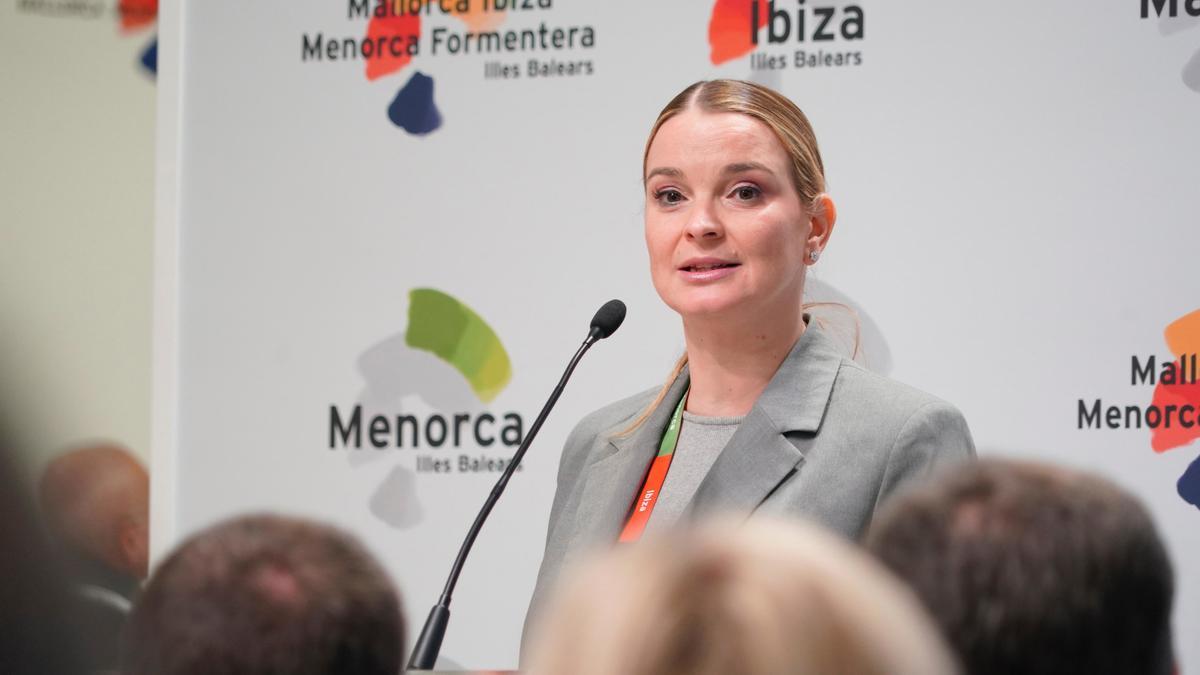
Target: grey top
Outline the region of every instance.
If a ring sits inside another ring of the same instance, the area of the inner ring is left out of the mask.
[[[658,499],[646,527],[646,535],[668,529],[678,521],[691,501],[697,489],[723,449],[734,434],[744,417],[713,417],[697,415],[684,411],[676,449]]]

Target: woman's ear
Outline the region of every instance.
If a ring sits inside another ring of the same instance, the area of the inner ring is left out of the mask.
[[[809,239],[806,243],[810,261],[815,262],[827,243],[837,219],[837,209],[832,199],[827,193],[821,193],[814,199],[811,210]]]

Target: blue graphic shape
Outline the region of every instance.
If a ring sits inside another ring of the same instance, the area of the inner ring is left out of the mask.
[[[1194,460],[1178,481],[1177,488],[1179,495],[1187,502],[1200,509],[1200,457]]]
[[[423,135],[433,132],[441,126],[442,118],[434,101],[434,79],[417,70],[399,92],[388,108],[389,119],[397,126],[414,135]]]
[[[149,74],[156,76],[157,72],[157,37],[155,37],[143,52],[140,58],[140,62]]]

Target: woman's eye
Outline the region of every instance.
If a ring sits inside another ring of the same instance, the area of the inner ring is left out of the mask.
[[[745,185],[735,188],[733,195],[739,200],[744,201],[750,201],[755,199],[762,193],[757,187]]]
[[[683,197],[682,193],[674,189],[664,189],[655,193],[656,200],[665,205],[673,205],[682,201]]]

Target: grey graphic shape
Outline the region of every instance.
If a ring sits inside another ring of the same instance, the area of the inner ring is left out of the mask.
[[[1192,56],[1183,69],[1181,76],[1184,83],[1187,87],[1200,94],[1200,49],[1192,55]]]
[[[357,369],[366,383],[358,398],[365,424],[377,414],[393,419],[405,413],[403,403],[405,398],[416,397],[435,412],[446,414],[480,412],[483,407],[465,378],[454,367],[428,352],[407,346],[404,332],[387,337],[364,351],[357,360]],[[369,500],[369,510],[377,518],[395,529],[408,529],[424,521],[424,511],[418,494],[415,472],[407,467],[399,466],[393,468],[376,488]],[[369,447],[348,452],[347,457],[351,467],[357,467],[388,457],[395,457],[396,447],[377,448]],[[410,452],[411,448],[404,448],[400,452]]]
[[[1166,16],[1161,17],[1158,23],[1158,28],[1161,35],[1168,36],[1188,29],[1200,24],[1200,16],[1190,16],[1183,12],[1174,17]]]
[[[369,402],[392,403],[407,395],[417,394],[433,408],[448,412],[471,412],[481,410],[482,406],[467,381],[454,367],[428,352],[410,347],[405,343],[405,333],[399,333],[385,339],[368,349],[358,358],[358,370],[366,381],[362,399],[364,406]]]
[[[847,347],[852,347],[855,335],[854,315],[858,318],[858,328],[859,352],[855,360],[873,372],[886,375],[891,373],[893,362],[889,347],[882,331],[868,313],[857,303],[844,293],[809,274],[805,282],[805,303],[831,303],[847,307],[855,313],[840,311],[835,307],[829,308],[817,308],[817,316],[824,321],[834,334],[848,343]]]
[[[371,513],[385,523],[397,529],[405,529],[413,527],[423,520],[423,510],[416,494],[416,473],[402,466],[396,466],[376,489],[370,500],[369,505]]]
[[[1169,16],[1162,16],[1158,23],[1159,33],[1165,37],[1193,28],[1200,25],[1200,16],[1192,16],[1184,12],[1173,17]],[[1183,67],[1181,74],[1181,78],[1185,86],[1195,92],[1200,93],[1200,50],[1197,50]]]
[[[466,379],[451,366],[429,352],[410,347],[405,343],[405,333],[398,333],[387,338],[367,349],[357,360],[357,368],[366,384],[357,401],[362,407],[364,420],[381,413],[390,417],[403,413],[402,400],[406,397],[415,395],[436,411],[451,413],[460,412],[478,412],[483,408]],[[358,466],[386,455],[388,449],[378,450],[371,448],[348,454],[351,465]]]

